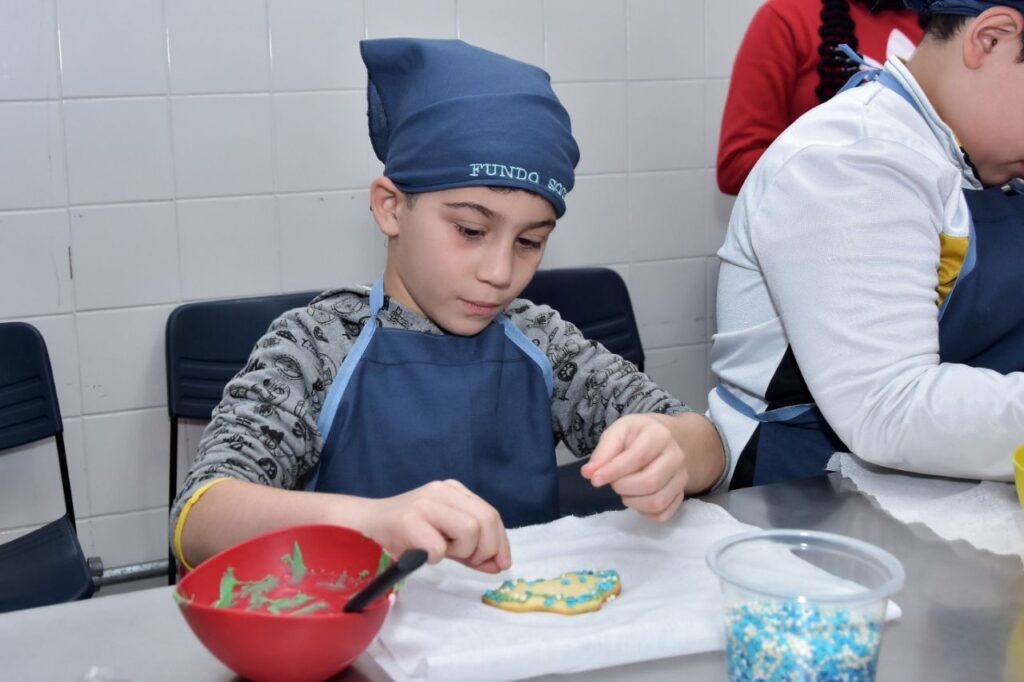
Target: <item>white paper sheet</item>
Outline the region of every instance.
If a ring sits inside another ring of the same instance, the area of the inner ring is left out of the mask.
[[[704,562],[707,548],[719,539],[755,528],[739,522],[717,505],[688,499],[674,520],[660,525],[628,510],[583,518],[568,517],[548,524],[513,530],[509,534],[513,555],[513,569],[494,577],[448,561],[417,571],[403,588],[381,634],[368,651],[394,680],[498,682],[555,673],[577,672],[648,660],[724,649],[723,602],[718,580]],[[570,616],[542,613],[509,613],[480,603],[482,593],[509,578],[549,578],[578,569],[617,569],[622,579],[622,595],[595,613]],[[788,554],[797,571],[821,572]],[[898,610],[892,609],[888,617],[897,617]]]
[[[968,481],[908,474],[871,465],[848,453],[836,453],[829,466],[851,480],[861,492],[874,498],[885,511],[904,523],[920,522],[944,539],[966,541],[975,547],[1000,554],[1017,555],[1024,561],[1024,511],[1019,504],[1013,483]]]

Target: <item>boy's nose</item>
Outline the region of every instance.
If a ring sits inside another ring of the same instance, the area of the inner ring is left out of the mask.
[[[477,275],[480,280],[498,288],[505,288],[511,283],[512,269],[512,248],[496,245],[492,248],[486,249],[478,265]]]

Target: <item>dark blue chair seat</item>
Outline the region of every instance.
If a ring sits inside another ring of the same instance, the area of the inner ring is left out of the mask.
[[[80,545],[75,526],[75,516],[63,436],[63,427],[50,363],[44,339],[33,326],[20,322],[0,323],[0,456],[5,450],[51,437],[55,439],[66,514],[54,521],[0,546],[0,612],[58,603],[90,597],[95,590],[88,564]]]
[[[0,612],[4,612],[88,598],[94,591],[92,577],[75,530],[69,517],[63,516],[42,527],[0,546]]]
[[[558,311],[563,318],[573,323],[589,339],[598,341],[609,350],[631,361],[642,371],[644,367],[644,354],[628,290],[625,283],[616,271],[607,268],[570,268],[539,271],[520,297],[536,302],[546,304]],[[596,490],[579,472],[586,459],[559,467],[560,514],[581,516],[623,508],[621,498],[608,486]]]

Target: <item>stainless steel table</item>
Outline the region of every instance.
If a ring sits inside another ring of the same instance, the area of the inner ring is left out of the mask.
[[[878,680],[923,681],[1024,680],[1024,570],[1020,559],[976,550],[965,543],[944,541],[922,526],[902,524],[888,516],[836,475],[816,479],[759,487],[704,498],[722,506],[741,521],[764,527],[784,527],[826,530],[858,537],[890,550],[903,562],[907,573],[906,587],[894,597],[903,609],[903,617],[885,628]],[[235,677],[205,650],[185,624],[171,598],[169,588],[161,588],[0,615],[0,680],[102,682],[189,680],[198,682],[231,680]],[[700,655],[642,663],[568,676],[548,676],[543,680],[609,682],[616,680],[724,680],[724,660],[721,652]],[[336,680],[355,682],[387,680],[385,673],[366,656]],[[1010,641],[1018,622],[1016,640]]]
[[[965,542],[947,542],[922,525],[901,523],[884,512],[836,473],[827,477],[763,486],[706,497],[705,501],[717,503],[741,521],[761,527],[815,529],[853,536],[885,548],[901,560],[906,571],[906,586],[893,597],[903,610],[902,618],[886,625],[877,677],[880,682],[972,682],[991,681],[1024,682],[1024,566],[1020,558],[976,550]],[[602,670],[584,677],[590,682],[677,680],[725,680],[723,653],[718,652]],[[565,677],[549,676],[543,679],[551,681]],[[1011,652],[1012,634],[1017,635]]]

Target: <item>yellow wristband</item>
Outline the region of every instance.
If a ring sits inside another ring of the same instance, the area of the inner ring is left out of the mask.
[[[184,557],[181,545],[181,541],[184,525],[187,517],[191,509],[201,496],[213,486],[217,484],[230,479],[229,477],[224,477],[209,481],[201,486],[190,498],[183,507],[175,527],[174,538],[174,552],[180,562],[186,569],[191,570],[194,568]]]

